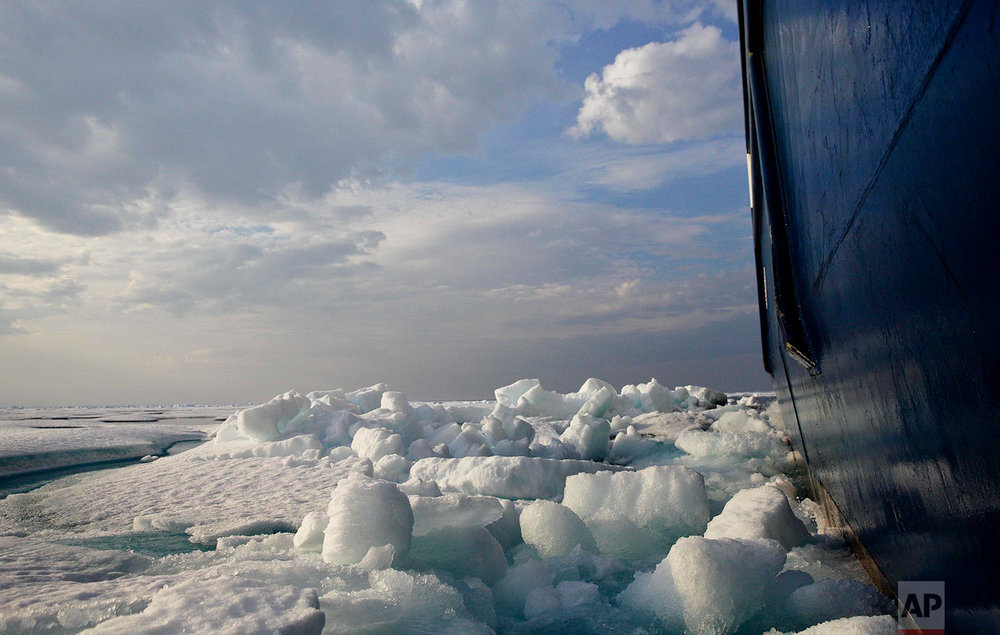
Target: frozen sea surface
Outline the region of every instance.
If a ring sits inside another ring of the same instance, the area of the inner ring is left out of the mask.
[[[412,403],[388,385],[279,395],[266,404],[240,409],[6,411],[0,438],[0,465],[8,474],[123,457],[148,457],[124,467],[66,475],[0,500],[0,632],[398,632],[783,633],[895,633],[888,601],[876,591],[839,537],[822,533],[812,501],[795,499],[793,463],[769,395],[723,393],[696,386],[668,388],[655,381],[618,388],[594,378],[569,395],[545,390],[537,380],[526,379],[498,389],[493,402]],[[207,437],[211,440],[181,454],[155,457],[176,441]]]
[[[176,445],[184,442],[203,441],[218,425],[217,420],[223,420],[236,409],[230,406],[187,406],[166,408],[103,407],[30,409],[18,408],[0,409],[0,492],[10,478],[36,472],[163,455]]]

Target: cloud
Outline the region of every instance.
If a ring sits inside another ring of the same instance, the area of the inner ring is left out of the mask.
[[[98,235],[153,226],[169,213],[179,194],[191,192],[216,201],[219,208],[261,206],[263,214],[290,194],[316,200],[345,178],[382,169],[428,152],[471,152],[481,134],[538,95],[558,96],[566,89],[551,69],[558,53],[550,43],[572,28],[568,16],[555,5],[532,3],[468,3],[457,0],[374,1],[293,6],[256,3],[172,4],[5,3],[0,13],[4,28],[0,49],[0,209],[34,219],[53,231],[83,235]]]
[[[339,280],[353,276],[374,265],[365,258],[385,237],[380,231],[368,230],[336,236],[312,236],[259,232],[225,235],[203,235],[196,241],[175,240],[150,253],[147,259],[133,261],[127,287],[112,299],[125,312],[153,309],[181,316],[196,310],[222,315],[268,307],[281,307],[288,311],[300,311],[315,307],[315,303],[330,305],[335,301],[329,288]]]
[[[709,176],[738,168],[741,174],[745,167],[745,140],[741,137],[732,136],[723,138],[654,146],[618,146],[610,147],[606,144],[575,144],[571,148],[549,151],[544,160],[569,166],[560,177],[599,186],[620,193],[643,192],[677,180]]]
[[[537,98],[569,100],[574,92],[553,71],[561,47],[592,29],[608,29],[625,20],[666,26],[722,16],[713,5],[694,2],[492,2],[377,0],[362,3],[292,4],[245,3],[108,5],[41,1],[4,3],[0,13],[4,28],[0,50],[0,213],[23,215],[56,232],[90,236],[153,228],[192,195],[211,201],[221,215],[234,208],[267,219],[290,198],[315,202],[345,180],[391,179],[428,151],[443,154],[473,152],[481,135]],[[591,77],[575,131],[583,136],[601,127],[614,139],[636,144],[700,136],[724,116],[736,94],[721,101],[727,79],[704,72],[714,63],[734,63],[735,46],[722,40],[716,29],[695,24],[678,41],[622,52],[603,78]],[[652,73],[647,79],[628,80],[635,71]],[[663,107],[650,105],[674,92]]]
[[[79,400],[101,390],[92,371],[69,376],[54,368],[99,368],[134,400],[172,399],[218,401],[258,400],[288,388],[355,387],[378,381],[395,382],[415,398],[473,397],[517,374],[542,374],[568,384],[582,382],[575,374],[614,368],[612,380],[642,381],[654,366],[682,369],[682,361],[651,358],[649,351],[700,350],[695,341],[712,333],[713,356],[731,323],[752,334],[756,319],[749,226],[744,209],[696,216],[581,201],[574,191],[551,189],[551,184],[511,183],[475,187],[443,183],[413,183],[374,188],[337,188],[321,200],[297,206],[298,214],[266,223],[233,213],[223,225],[206,200],[183,199],[182,209],[151,229],[88,238],[46,231],[23,219],[0,219],[0,231],[17,231],[21,259],[43,259],[45,253],[64,253],[65,262],[54,276],[23,276],[0,291],[0,323],[5,359],[37,369],[38,382],[56,381]],[[328,211],[345,209],[366,211],[337,217]],[[640,358],[629,373],[625,360]],[[148,386],[135,378],[156,376]],[[185,351],[210,351],[194,358]],[[675,380],[697,381],[695,373]]]
[[[27,258],[9,254],[0,253],[0,274],[5,274],[37,276],[41,276],[50,275],[58,271],[63,264],[52,260],[37,258]]]
[[[7,284],[0,283],[0,335],[23,335],[32,333],[30,325],[50,316],[64,314],[80,305],[81,301],[80,297],[87,287],[70,274],[57,277],[43,275],[37,272],[17,272],[25,279]]]
[[[207,401],[265,399],[279,390],[393,381],[420,397],[463,397],[539,368],[568,381],[579,369],[617,364],[624,377],[628,360],[646,354],[643,369],[658,365],[651,352],[699,351],[699,345],[674,346],[729,324],[754,325],[749,224],[739,199],[684,194],[686,179],[732,168],[744,155],[730,128],[653,107],[663,81],[701,116],[726,107],[724,78],[706,82],[704,67],[736,50],[710,27],[691,26],[671,42],[626,51],[587,85],[604,91],[587,95],[576,130],[601,98],[608,108],[636,107],[618,128],[605,113],[590,119],[586,144],[559,134],[572,121],[575,90],[558,77],[560,49],[597,55],[581,36],[597,30],[598,49],[626,32],[687,27],[697,20],[721,19],[716,6],[686,2],[378,0],[324,4],[212,3],[85,4],[39,1],[0,3],[0,234],[11,237],[0,255],[0,356],[22,368],[37,394],[57,384],[63,399],[202,399]],[[692,209],[666,209],[645,191],[670,182],[679,194],[668,199]],[[665,129],[681,135],[669,147],[624,147],[614,142],[659,143]],[[424,174],[419,166],[438,159],[463,167]]]
[[[650,189],[669,181],[681,178],[710,175],[744,164],[744,139],[731,138],[704,142],[671,152],[620,156],[594,167],[594,183],[626,191]]]
[[[740,104],[738,48],[736,43],[726,40],[718,27],[695,24],[681,32],[677,40],[661,43],[653,43],[620,52],[614,62],[604,68],[602,75],[592,74],[585,82],[586,97],[578,113],[576,125],[569,130],[572,136],[585,137],[599,130],[615,141],[631,144],[652,144],[701,139],[731,135],[738,127],[742,110]]]
[[[175,315],[249,316],[269,328],[338,329],[362,338],[383,334],[472,338],[483,333],[513,338],[523,327],[565,329],[559,321],[570,315],[594,316],[594,330],[648,328],[657,317],[694,309],[687,301],[678,304],[684,279],[725,265],[729,254],[749,247],[728,236],[747,233],[744,210],[687,217],[660,210],[626,209],[578,200],[576,193],[527,184],[504,184],[476,187],[437,183],[359,189],[339,188],[295,216],[260,225],[248,217],[235,216],[221,226],[207,201],[185,200],[186,214],[164,219],[156,229],[87,239],[22,228],[23,261],[32,262],[49,249],[68,254],[58,277],[48,276],[6,291],[5,297],[55,306],[58,293],[74,299],[87,289],[86,305],[80,314],[121,316],[153,312]],[[746,300],[712,292],[711,305],[741,306]],[[365,210],[364,214],[331,216],[327,210]],[[572,327],[575,333],[591,328],[582,322]]]
[[[688,25],[700,19],[717,17],[736,22],[736,4],[725,0],[713,0],[708,3],[697,0],[618,0],[614,2],[603,0],[560,0],[564,5],[569,8],[577,19],[586,22],[589,28],[607,30],[624,21],[661,25]]]
[[[0,303],[0,336],[5,335],[22,334],[26,331],[18,324],[19,318],[16,312],[7,309]]]

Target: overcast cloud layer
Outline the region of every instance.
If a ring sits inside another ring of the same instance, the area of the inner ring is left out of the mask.
[[[486,397],[494,387],[528,374],[565,390],[595,374],[620,383],[659,374],[664,382],[714,381],[723,388],[764,388],[756,351],[754,293],[740,141],[738,70],[731,17],[712,4],[660,3],[378,1],[276,8],[270,3],[2,3],[0,14],[0,356],[19,372],[0,389],[0,403],[257,401],[289,388],[349,387],[388,379],[416,397]],[[587,81],[560,73],[571,52],[575,66],[590,65]],[[539,167],[535,176],[497,179],[529,165]],[[621,42],[609,58],[592,42]],[[462,157],[462,170],[448,171],[449,157]],[[438,166],[432,180],[419,176],[428,165]]]

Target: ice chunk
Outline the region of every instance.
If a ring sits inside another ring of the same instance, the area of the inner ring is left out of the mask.
[[[324,612],[320,611],[316,589],[300,589],[290,586],[278,586],[237,576],[224,576],[206,580],[188,579],[163,587],[154,594],[148,606],[138,614],[122,616],[102,622],[88,632],[92,633],[155,632],[188,632],[241,633],[254,632],[321,633],[325,622]]]
[[[454,441],[461,433],[464,428],[456,423],[448,423],[435,429],[426,437],[428,442],[432,447],[441,444],[447,445]]]
[[[761,433],[775,433],[776,431],[772,426],[759,416],[753,415],[745,409],[739,409],[725,412],[712,424],[711,428],[715,431],[733,433],[738,433],[744,431],[751,431]]]
[[[624,385],[620,392],[620,396],[630,405],[635,409],[641,409],[641,394],[636,386],[632,384]]]
[[[355,404],[359,408],[361,413],[367,413],[380,407],[381,403],[382,394],[387,391],[392,390],[388,384],[381,383],[369,387],[360,389],[350,392],[345,395],[348,402]]]
[[[586,414],[582,415],[578,414],[573,417],[570,425],[560,436],[560,441],[575,447],[581,459],[602,460],[607,456],[609,442],[610,426],[609,422]]]
[[[501,519],[504,513],[504,508],[498,499],[485,496],[473,496],[453,493],[430,497],[414,496],[409,499],[414,517],[413,536],[422,536],[446,528],[484,527]]]
[[[553,611],[567,612],[577,607],[589,604],[595,604],[603,601],[599,588],[596,584],[583,581],[563,580],[555,588],[547,587],[536,588],[527,595],[524,607],[524,616],[529,619]]]
[[[672,412],[680,410],[679,406],[674,400],[670,391],[657,381],[656,378],[652,378],[650,382],[637,385],[636,390],[639,396],[641,409],[645,412]]]
[[[797,635],[896,635],[898,628],[897,622],[893,617],[886,615],[878,616],[862,616],[837,619],[819,624],[798,632]],[[777,631],[772,630],[764,635],[783,635]]]
[[[392,544],[386,544],[379,547],[374,546],[370,548],[366,554],[358,564],[358,568],[369,570],[383,570],[391,567],[395,553],[395,549]]]
[[[408,498],[401,492],[396,484],[387,481],[373,479],[354,473],[348,478],[339,482],[332,495],[327,514],[330,520],[325,532],[322,553],[324,560],[336,564],[357,563],[365,556],[370,548],[391,544],[397,556],[405,556],[410,548],[414,519]]]
[[[315,403],[320,403],[325,405],[336,411],[346,411],[355,414],[360,414],[360,408],[347,400],[345,393],[342,389],[312,391],[305,396]]]
[[[618,394],[611,383],[592,377],[587,379],[576,393],[568,395],[569,396],[581,399],[585,401],[597,394],[603,393],[609,390],[614,394]]]
[[[334,462],[345,460],[354,456],[353,452],[350,447],[344,446],[339,446],[332,448],[328,454],[329,459]]]
[[[248,446],[239,444],[234,447],[229,444],[215,444],[212,448],[216,457],[222,459],[258,457],[273,458],[294,456],[313,459],[318,459],[323,451],[323,444],[313,433],[295,436],[279,441],[263,442]]]
[[[475,633],[490,633],[488,627],[472,618],[465,608],[462,596],[454,587],[445,584],[432,574],[423,574],[388,569],[369,572],[367,588],[337,588],[320,597],[327,619],[327,630],[336,633],[374,632],[381,633],[434,632]]]
[[[503,509],[502,517],[486,526],[487,528],[494,537],[501,545],[505,552],[524,541],[520,530],[519,511],[512,501],[505,499],[495,499],[500,502]]]
[[[344,389],[335,389],[319,390],[311,391],[305,395],[306,397],[314,401],[326,398],[346,400]]]
[[[560,604],[563,609],[569,609],[586,604],[600,602],[601,596],[598,586],[592,583],[581,581],[566,580],[559,583],[555,588]]]
[[[774,486],[766,485],[758,488],[741,490],[728,502],[722,512],[710,521],[704,534],[705,538],[768,538],[778,541],[787,550],[804,543],[809,537],[808,531],[802,522],[794,515],[784,493]]]
[[[404,393],[396,391],[387,391],[381,394],[380,407],[391,412],[405,413],[409,413],[411,409],[410,405]]]
[[[573,631],[592,632],[602,632],[607,629],[608,625],[617,621],[610,607],[602,596],[597,585],[589,582],[574,580],[564,580],[554,587],[543,587],[532,590],[525,599],[524,615],[535,622],[531,631],[540,626],[546,631],[553,630],[559,632],[568,627]],[[577,608],[592,604],[592,611],[602,616],[591,622],[586,612],[582,612]],[[545,621],[533,620],[545,615]],[[557,626],[561,621],[565,626]],[[630,632],[627,628],[621,632]]]
[[[601,417],[610,416],[610,413],[616,413],[620,410],[619,405],[619,398],[614,389],[609,386],[604,386],[594,393],[590,395],[577,412],[578,415],[589,415],[595,417]]]
[[[566,555],[579,545],[586,551],[597,552],[593,536],[581,519],[569,508],[560,504],[545,500],[537,500],[528,505],[521,511],[520,518],[521,535],[525,543],[534,547],[542,558],[551,558]]]
[[[507,570],[507,563],[501,546],[484,526],[467,526],[465,527],[450,527],[434,531],[424,535],[414,537],[409,556],[411,561],[422,565],[444,570],[459,578],[469,576],[477,578],[490,585],[494,584],[504,576]]]
[[[272,441],[280,438],[283,429],[303,411],[309,408],[312,403],[309,399],[294,392],[290,391],[274,398],[266,403],[243,410],[237,416],[237,426],[240,433],[254,441]]]
[[[513,499],[526,498],[556,498],[560,496],[567,476],[585,472],[591,473],[606,470],[620,470],[620,468],[590,461],[572,460],[557,460],[544,458],[493,456],[492,457],[442,458],[428,458],[415,462],[410,472],[411,477],[436,481],[443,490],[494,496]]]
[[[590,519],[600,516],[604,522],[593,525],[604,533],[613,528],[613,524],[608,525],[609,515],[627,518],[632,524],[648,533],[650,539],[665,549],[680,536],[700,534],[705,530],[709,517],[708,501],[702,475],[688,468],[680,466],[654,466],[635,472],[580,474],[567,478],[563,503],[590,525]],[[602,544],[608,544],[610,540],[603,540]]]
[[[594,538],[600,553],[624,561],[636,561],[651,563],[659,561],[667,552],[670,542],[650,530],[637,526],[626,516],[612,510],[603,510],[587,518],[586,523]]]
[[[374,478],[374,468],[371,459],[367,458],[362,458],[355,464],[351,466],[351,472],[361,474],[370,478]]]
[[[517,441],[506,440],[500,441],[493,449],[493,454],[501,456],[531,456],[531,451],[530,442],[526,439],[515,440]]]
[[[521,396],[530,389],[540,385],[539,379],[521,379],[507,386],[497,388],[494,392],[496,400],[499,404],[512,408],[516,407]]]
[[[398,454],[388,454],[379,458],[374,464],[373,469],[374,477],[399,483],[406,481],[408,477],[408,473],[412,463]]]
[[[305,394],[312,401],[318,401],[322,399],[328,399],[332,401],[347,401],[347,397],[343,388],[335,388],[328,390],[314,390]]]
[[[611,418],[610,422],[611,432],[616,435],[618,432],[625,431],[632,426],[633,421],[631,416],[625,415],[626,416],[616,415]]]
[[[579,453],[574,445],[562,442],[557,436],[537,440],[529,446],[530,456],[560,460],[569,459],[580,459]]]
[[[302,522],[293,539],[293,545],[297,548],[307,551],[321,552],[323,546],[325,529],[329,523],[329,519],[325,513],[321,512],[311,512],[303,518]]]
[[[749,461],[755,470],[764,473],[777,473],[790,464],[789,449],[783,436],[760,419],[755,417],[726,417],[727,413],[708,430],[690,429],[678,435],[675,442],[676,447],[695,457],[719,461],[731,464],[736,461]],[[736,426],[737,421],[747,422],[747,426]],[[723,422],[722,426],[717,425],[719,421]]]
[[[203,524],[191,527],[186,530],[190,537],[190,542],[207,546],[217,545],[220,539],[231,536],[249,536],[282,533],[294,533],[297,528],[296,524],[270,518],[268,519],[243,519]],[[289,547],[293,546],[290,541]]]
[[[322,435],[322,440],[326,446],[349,446],[351,441],[351,427],[357,429],[364,421],[353,412],[345,410],[342,410],[331,413],[325,425]],[[357,411],[357,406],[351,406]]]
[[[425,458],[435,456],[435,453],[430,443],[427,439],[422,438],[414,441],[408,447],[406,455],[411,461],[416,461]]]
[[[530,619],[546,613],[559,610],[561,607],[558,596],[553,588],[549,587],[542,587],[530,591],[525,598],[524,611],[525,618]]]
[[[403,454],[404,443],[401,436],[385,428],[362,428],[357,431],[351,444],[351,448],[357,456],[370,459],[374,462],[389,454]]]
[[[513,441],[525,441],[529,444],[533,441],[535,434],[535,429],[526,421],[519,417],[512,417],[508,420],[504,420],[503,424],[507,439]]]
[[[517,565],[509,569],[507,573],[494,587],[494,595],[497,607],[503,613],[522,616],[527,598],[533,589],[546,589],[550,588],[553,578],[552,574],[539,560],[533,559]]]
[[[780,544],[770,540],[708,539],[698,536],[679,539],[666,558],[650,573],[638,573],[633,581],[619,596],[619,603],[636,608],[652,609],[661,617],[668,629],[687,631],[696,635],[710,635],[733,632],[760,609],[770,587],[785,561],[785,553]]]
[[[466,608],[473,616],[491,629],[497,629],[497,620],[493,593],[490,587],[477,577],[467,577],[461,580],[455,580],[450,584],[462,594],[464,604]]]
[[[436,482],[415,478],[411,478],[400,485],[400,490],[410,496],[421,496],[426,497],[437,496],[441,496],[442,493]]]
[[[725,406],[729,400],[726,394],[706,387],[688,385],[684,387],[687,392],[694,400],[693,406],[709,408],[713,408],[717,406]]]
[[[627,464],[638,458],[655,450],[658,444],[654,441],[645,439],[635,430],[634,426],[628,426],[625,431],[618,432],[614,439],[608,459],[617,464]]]
[[[460,424],[480,421],[494,409],[496,403],[483,401],[484,402],[449,402],[444,408],[447,414],[447,420],[456,422]]]
[[[482,432],[494,454],[504,456],[530,456],[530,446],[535,434],[534,428],[521,418],[513,416],[510,412],[496,412],[498,410],[510,410],[498,405],[494,413],[485,417],[482,423]]]
[[[485,436],[475,427],[469,424],[463,425],[460,433],[453,441],[448,444],[449,451],[452,457],[459,458],[466,457],[491,456],[492,453],[487,446],[487,441]]]
[[[889,608],[887,599],[879,593],[875,587],[852,580],[838,579],[825,579],[800,587],[791,593],[786,604],[786,610],[795,628],[801,628],[841,618],[857,616],[871,616],[885,613]]]
[[[517,402],[516,410],[519,414],[527,416],[546,416],[567,419],[575,415],[582,405],[582,401],[578,399],[569,399],[566,395],[544,390],[541,385],[536,385],[524,393]]]
[[[482,422],[481,431],[486,440],[491,447],[495,447],[497,443],[507,440],[507,435],[502,421],[498,418],[492,415],[488,415]]]

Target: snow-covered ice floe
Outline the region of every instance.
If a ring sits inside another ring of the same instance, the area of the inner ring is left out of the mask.
[[[383,384],[353,391],[289,392],[231,415],[215,430],[211,441],[187,452],[119,469],[73,475],[0,501],[0,633],[24,632],[447,632],[891,633],[895,628],[887,600],[874,589],[840,538],[820,532],[814,502],[795,499],[794,468],[784,436],[771,425],[777,411],[756,394],[730,400],[718,391],[692,386],[669,388],[655,381],[620,388],[592,378],[573,394],[548,391],[534,378],[497,389],[493,402],[410,403],[404,394]]]
[[[185,406],[166,409],[138,408],[112,408],[0,409],[0,479],[36,472],[84,465],[149,457],[147,461],[166,453],[176,444],[188,441],[202,441],[217,425],[216,420],[221,414],[223,418],[234,410],[230,407],[209,406],[195,407]]]

